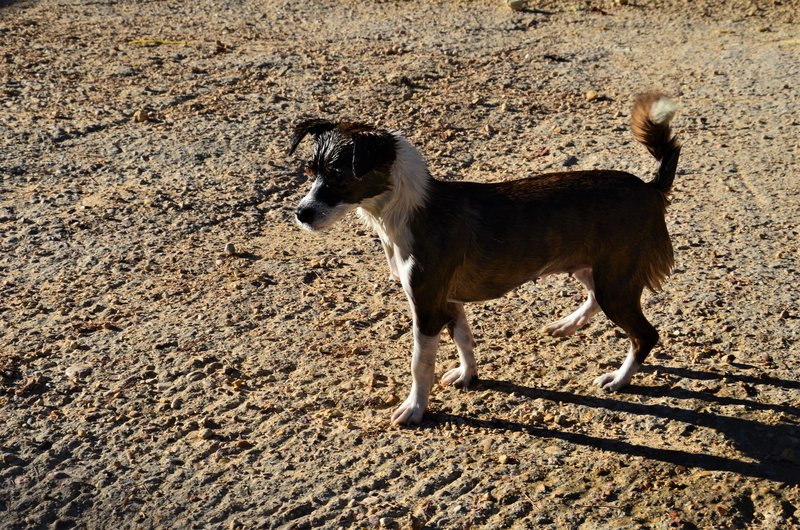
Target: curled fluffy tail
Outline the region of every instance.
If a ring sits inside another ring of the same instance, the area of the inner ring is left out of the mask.
[[[631,130],[636,140],[643,144],[660,163],[655,179],[650,184],[666,194],[670,191],[674,178],[681,148],[681,144],[672,134],[670,123],[677,108],[673,102],[659,93],[646,93],[638,96],[634,105],[631,120]]]

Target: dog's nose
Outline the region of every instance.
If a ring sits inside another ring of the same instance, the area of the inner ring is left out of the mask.
[[[315,214],[314,208],[308,207],[299,207],[296,211],[296,215],[297,219],[300,223],[309,224],[313,221]]]

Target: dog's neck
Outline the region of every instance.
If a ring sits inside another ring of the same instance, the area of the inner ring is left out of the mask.
[[[428,190],[431,180],[425,160],[415,147],[403,137],[396,135],[396,157],[387,177],[391,180],[389,190],[362,203],[359,209],[359,214],[378,234],[384,243],[397,248],[404,259],[411,255],[412,235],[410,229],[410,220],[416,210],[423,206],[428,196]]]

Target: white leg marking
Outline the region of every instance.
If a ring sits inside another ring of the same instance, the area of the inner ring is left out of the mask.
[[[569,315],[561,319],[546,326],[545,331],[551,335],[561,337],[569,336],[575,333],[575,332],[589,323],[591,319],[600,309],[595,299],[594,294],[590,292],[585,301],[578,309]]]
[[[632,351],[629,351],[628,355],[620,368],[615,371],[604,374],[594,379],[594,384],[607,391],[615,391],[627,386],[630,382],[633,376],[642,365],[636,361]]]
[[[456,318],[453,331],[453,339],[456,345],[459,355],[460,366],[449,370],[443,375],[441,381],[443,384],[467,388],[472,379],[477,375],[474,353],[475,342],[464,313],[463,304],[455,304],[459,312]]]
[[[591,268],[586,268],[573,273],[573,276],[579,280],[588,290],[587,300],[574,312],[567,316],[546,326],[545,332],[554,336],[565,337],[573,334],[579,329],[588,324],[593,316],[599,312],[600,308],[596,301],[594,294],[594,287]]]
[[[389,279],[400,282],[400,275],[397,263],[395,251],[394,246],[386,241],[381,240],[382,245],[386,256],[390,271]]]
[[[440,335],[432,336],[426,336],[420,332],[415,321],[414,330],[414,348],[412,356],[411,368],[413,377],[411,389],[408,397],[393,413],[391,419],[392,423],[398,425],[419,424],[427,407],[430,392],[434,382],[435,360]]]

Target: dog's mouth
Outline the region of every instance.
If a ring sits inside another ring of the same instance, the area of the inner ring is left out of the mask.
[[[304,206],[299,206],[295,213],[295,221],[302,229],[313,232],[323,231],[330,227],[343,217],[350,211],[356,207],[355,205],[341,203],[331,208],[320,209]]]
[[[299,226],[301,228],[307,231],[312,232],[316,231],[316,229],[311,225],[307,223],[301,222],[295,215],[295,224]]]
[[[324,230],[329,227],[331,223],[325,222],[325,219],[316,218],[312,220],[308,221],[301,220],[296,214],[295,216],[295,222],[298,226],[307,231],[311,232],[315,232]]]

